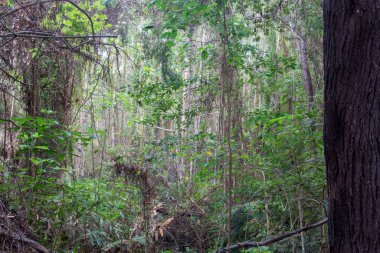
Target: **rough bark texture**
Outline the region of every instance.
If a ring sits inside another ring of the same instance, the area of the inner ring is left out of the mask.
[[[329,195],[329,240],[331,253],[344,252],[380,252],[380,68],[380,1],[376,0],[347,1],[339,0],[324,0],[324,22],[325,36],[324,40],[325,88],[325,112],[324,135]]]

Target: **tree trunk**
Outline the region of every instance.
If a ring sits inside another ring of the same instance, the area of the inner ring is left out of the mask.
[[[307,42],[305,41],[304,34],[305,36],[304,28],[301,15],[296,14],[295,18],[299,24],[299,29],[297,29],[297,24],[292,24],[297,22],[291,20],[290,18],[290,23],[291,31],[294,37],[296,38],[297,44],[299,51],[299,59],[302,70],[304,84],[304,88],[306,92],[308,100],[308,108],[311,109],[314,101],[314,91],[312,81],[311,72],[310,74],[308,55],[307,46]]]
[[[307,94],[308,99],[308,103],[309,109],[311,109],[314,99],[314,92],[312,82],[312,80],[309,68],[308,58],[306,40],[305,42],[304,38],[300,37],[299,41],[300,59],[302,68],[304,83],[304,87]]]
[[[329,195],[329,241],[331,253],[370,252],[380,252],[380,114],[380,2],[375,0],[355,1],[345,1],[325,0],[324,5],[324,51],[325,79],[325,115],[324,130],[325,154]]]

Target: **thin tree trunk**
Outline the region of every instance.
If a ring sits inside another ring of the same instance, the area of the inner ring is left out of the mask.
[[[299,51],[299,58],[302,70],[303,75],[304,87],[307,95],[308,105],[309,109],[311,109],[314,101],[314,92],[311,75],[310,73],[308,55],[307,47],[307,43],[304,38],[304,34],[305,34],[301,15],[298,15],[296,12],[295,18],[299,25],[294,21],[290,20],[290,25],[291,31],[293,35],[297,40],[297,44]]]
[[[311,74],[310,74],[308,58],[306,41],[301,37],[300,36],[299,42],[300,58],[302,69],[303,74],[304,86],[308,99],[308,105],[310,109],[312,105],[314,100],[314,92],[312,82]]]
[[[298,206],[299,218],[300,227],[303,227],[303,213],[302,206],[300,198],[298,198],[297,201]],[[301,241],[301,245],[302,253],[305,253],[305,233],[303,232],[300,233]]]

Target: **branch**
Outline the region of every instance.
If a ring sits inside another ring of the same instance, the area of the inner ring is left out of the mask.
[[[10,119],[0,118],[0,123],[4,122],[8,122],[12,124],[16,127],[20,127],[20,126],[16,124],[13,120]]]
[[[223,248],[218,249],[215,253],[229,252],[233,250],[242,248],[246,249],[256,247],[267,246],[274,243],[300,233],[306,231],[319,227],[327,223],[328,219],[327,218],[325,219],[320,221],[316,223],[306,226],[303,227],[293,231],[265,241],[259,242],[254,241],[250,241],[239,243]]]
[[[37,250],[38,252],[45,253],[49,253],[49,251],[43,246],[37,242],[31,239],[22,234],[17,233],[10,231],[4,230],[0,228],[0,236],[3,236],[11,238],[25,243]]]
[[[8,77],[16,82],[17,82],[23,85],[27,86],[28,84],[24,82],[17,79],[17,77],[15,77],[12,75],[7,71],[0,66],[0,71],[2,72]]]
[[[95,34],[94,25],[91,17],[88,13],[76,4],[73,2],[69,0],[62,0],[69,3],[75,7],[85,15],[88,19],[90,21],[92,33],[93,37]]]
[[[57,35],[46,33],[37,32],[29,31],[19,31],[21,32],[16,32],[0,34],[0,38],[6,38],[10,37],[13,38],[17,37],[32,38],[53,39],[63,39],[61,38],[70,39],[75,39],[96,38],[117,38],[117,35],[65,35]]]
[[[2,83],[0,83],[0,89],[1,91],[6,93],[10,96],[16,100],[20,102],[22,102],[22,99],[19,98],[14,95],[9,91],[8,92],[7,88],[3,88],[6,86]],[[0,117],[0,121],[2,120]]]
[[[95,36],[95,31],[93,21],[90,15],[83,9],[78,5],[72,1],[70,0],[47,0],[45,1],[38,1],[25,5],[19,7],[11,10],[7,12],[3,13],[0,14],[0,17],[3,18],[12,14],[23,9],[34,6],[35,5],[47,3],[58,2],[66,2],[72,5],[76,8],[86,16],[90,23],[92,34],[92,36]]]
[[[5,13],[1,13],[0,16],[2,18],[3,18],[12,14],[23,9],[36,5],[41,4],[55,2],[67,2],[74,6],[76,8],[86,16],[90,22],[91,27],[93,36],[95,34],[94,29],[93,23],[92,19],[88,13],[76,4],[70,0],[48,0],[46,1],[38,1],[21,6],[17,8],[11,10]]]
[[[252,18],[248,18],[253,20],[260,19],[264,19],[272,17],[272,18],[276,16],[277,12],[278,13],[282,6],[284,0],[280,0],[280,1],[276,7],[273,12],[265,14],[261,14],[258,16],[253,16]]]

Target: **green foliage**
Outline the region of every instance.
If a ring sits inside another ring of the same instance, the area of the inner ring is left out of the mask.
[[[78,3],[78,7],[70,3],[66,3],[62,4],[60,11],[56,16],[56,23],[61,26],[62,32],[66,35],[82,35],[94,32],[97,33],[105,28],[109,28],[111,24],[106,24],[107,18],[105,14],[101,13],[106,7],[102,0],[98,0],[93,2],[87,1]],[[90,12],[89,16],[85,15]]]
[[[164,12],[166,16],[165,19],[165,28],[171,29],[171,33],[170,37],[174,39],[176,36],[175,34],[178,29],[187,29],[188,26],[193,26],[199,24],[203,19],[208,17],[212,15],[215,3],[202,3],[196,0],[178,1],[155,0],[150,3],[153,8],[153,6]]]
[[[23,213],[43,244],[58,252],[94,252],[109,251],[125,244],[132,249],[150,246],[151,230],[170,218],[185,217],[190,221],[186,226],[196,232],[198,242],[190,245],[167,245],[154,242],[161,252],[212,252],[227,244],[227,222],[229,147],[232,152],[233,201],[232,212],[232,241],[263,240],[299,227],[302,213],[304,225],[322,219],[326,208],[325,178],[322,136],[321,89],[315,82],[316,94],[313,109],[309,108],[302,83],[303,78],[298,61],[298,49],[293,49],[294,39],[287,26],[274,17],[288,17],[296,12],[302,16],[306,31],[304,35],[307,42],[313,43],[321,37],[320,9],[314,1],[304,1],[301,7],[292,3],[280,5],[283,1],[168,0],[138,1],[126,6],[117,1],[96,0],[77,3],[92,18],[95,33],[100,33],[112,21],[124,40],[115,51],[98,48],[100,55],[93,57],[104,65],[100,67],[84,62],[76,62],[80,78],[75,79],[78,95],[77,105],[73,103],[69,113],[76,112],[73,126],[63,126],[59,117],[63,113],[52,106],[60,93],[57,71],[63,62],[54,60],[36,48],[28,49],[32,57],[38,61],[43,72],[37,83],[44,88],[39,91],[43,117],[18,117],[11,119],[16,125],[12,131],[17,134],[17,153],[8,169],[5,162],[0,168],[0,172],[4,179],[0,185],[1,197],[8,198],[11,208]],[[93,33],[89,18],[71,3],[61,4],[54,18],[46,17],[44,27],[57,29],[66,35],[85,35]],[[302,245],[298,236],[267,247],[249,249],[241,252],[285,252],[300,251]],[[305,236],[307,251],[316,252],[326,239],[321,231],[308,231]],[[124,177],[130,167],[143,168],[153,189],[139,189],[141,171],[136,172],[134,181]],[[228,98],[232,100],[231,144],[227,139]],[[233,73],[226,87],[224,78],[225,60]],[[155,217],[146,229],[142,220],[144,211]],[[310,66],[318,66],[321,56],[313,52],[310,57]],[[168,212],[153,215],[155,204],[163,204]],[[119,7],[122,12],[118,18],[109,8]],[[115,163],[125,166],[123,173],[117,173]],[[313,82],[320,79],[316,68],[313,72]],[[318,44],[309,47],[308,51],[318,51]],[[151,198],[148,204],[143,201],[148,194]],[[106,72],[106,79],[99,78]],[[0,110],[5,113],[6,105]]]
[[[253,248],[245,250],[242,250],[243,253],[271,253],[274,251],[270,251],[268,247],[260,247],[258,248]]]
[[[74,144],[77,143],[83,145],[87,145],[91,139],[91,137],[83,135],[80,132],[67,130],[63,129],[56,120],[29,116],[28,117],[16,118],[12,118],[16,125],[14,129],[19,132],[18,138],[19,142],[19,153],[20,159],[25,155],[34,165],[42,167],[37,171],[39,174],[46,173],[49,169],[56,170],[60,170],[60,164],[65,160],[68,155],[73,155]]]
[[[73,152],[74,145],[86,145],[92,138],[75,131],[69,131],[62,129],[57,121],[38,117],[12,118],[16,125],[15,129],[19,132],[18,138],[19,142],[19,160],[26,159],[32,162],[31,166],[36,167],[36,174],[31,176],[27,168],[20,167],[12,174],[5,174],[5,183],[0,186],[0,193],[14,191],[12,181],[17,179],[18,185],[16,193],[20,197],[10,202],[12,208],[19,210],[30,210],[27,214],[29,223],[37,232],[41,234],[40,239],[44,238],[45,244],[58,248],[69,240],[74,242],[73,246],[82,249],[86,247],[102,249],[114,241],[121,239],[128,230],[129,219],[129,215],[139,210],[131,208],[126,209],[127,206],[138,206],[137,199],[138,190],[130,186],[126,188],[121,180],[90,179],[80,179],[74,181],[68,178],[57,177],[57,173],[66,169],[61,167],[65,157]],[[71,170],[69,175],[73,176]]]

